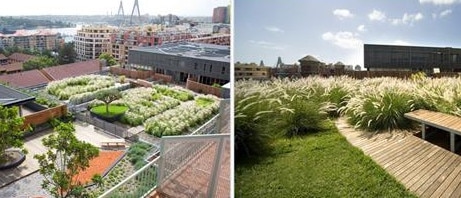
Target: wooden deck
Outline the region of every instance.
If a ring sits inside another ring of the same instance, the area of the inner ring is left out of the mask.
[[[402,132],[386,133],[372,135],[358,131],[346,123],[345,119],[341,118],[336,121],[336,125],[341,133],[353,145],[359,148],[399,181],[408,189],[420,197],[461,197],[461,156],[444,149],[411,134]]]
[[[450,133],[450,150],[454,153],[456,149],[455,140],[457,135],[461,135],[461,118],[457,116],[445,114],[446,113],[436,112],[421,109],[411,112],[405,113],[405,117],[409,119],[414,120],[421,123],[422,137],[424,139],[426,139],[426,125],[441,129],[446,131]]]

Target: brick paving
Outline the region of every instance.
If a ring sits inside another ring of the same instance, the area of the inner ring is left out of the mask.
[[[206,148],[179,171],[168,179],[158,190],[157,188],[159,194],[154,193],[153,197],[175,197],[181,198],[194,197],[207,197],[208,190],[211,180],[212,167],[215,161],[218,143],[214,143]],[[212,197],[230,197],[230,145],[229,141],[226,141],[221,158],[221,165],[217,182],[217,187],[215,195]]]

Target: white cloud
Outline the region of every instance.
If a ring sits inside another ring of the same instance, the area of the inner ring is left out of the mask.
[[[385,21],[386,17],[385,13],[378,10],[375,10],[375,9],[369,14],[368,15],[369,20],[374,21]]]
[[[345,19],[346,18],[352,18],[354,16],[349,10],[345,9],[335,9],[333,12],[333,14],[339,18],[341,20]]]
[[[360,32],[364,32],[368,30],[364,27],[366,26],[362,24],[363,25],[359,25],[357,28],[357,30]]]
[[[322,34],[322,39],[329,42],[342,48],[349,49],[357,49],[363,46],[363,41],[356,37],[357,36],[350,32],[338,32],[334,34],[330,32],[325,32],[327,33]]]
[[[431,3],[435,5],[449,5],[457,3],[460,3],[461,1],[459,0],[420,0],[418,1],[422,4],[427,3]]]
[[[391,23],[394,25],[398,25],[405,24],[413,25],[414,23],[423,19],[424,17],[422,13],[410,14],[404,13],[403,17],[398,19],[391,19]]]
[[[444,17],[452,13],[452,10],[450,9],[446,9],[448,10],[445,10],[440,13],[440,17]]]
[[[396,40],[391,43],[394,45],[411,45],[409,42],[401,40]]]
[[[250,40],[248,41],[252,44],[254,44],[263,48],[275,50],[283,50],[286,48],[283,46],[281,46],[271,42],[265,41],[260,41]]]
[[[285,31],[277,27],[273,26],[268,26],[264,28],[267,29],[265,30],[272,32],[277,32],[282,33]]]

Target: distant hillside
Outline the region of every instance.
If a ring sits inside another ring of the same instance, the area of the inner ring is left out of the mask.
[[[19,29],[26,29],[47,28],[56,28],[73,27],[73,24],[65,22],[60,21],[42,20],[35,19],[31,19],[20,17],[21,18],[15,17],[0,17],[0,33],[9,33],[12,31]]]

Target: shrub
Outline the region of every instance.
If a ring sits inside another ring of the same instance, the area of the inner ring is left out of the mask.
[[[242,88],[240,89],[236,87],[234,117],[234,131],[235,155],[237,159],[242,158],[249,157],[253,155],[258,155],[266,153],[269,150],[272,137],[266,127],[270,116],[274,115],[274,111],[270,110],[270,104],[272,101],[264,97],[266,95],[262,92],[249,90]]]
[[[414,101],[409,94],[393,90],[386,90],[382,93],[374,93],[366,95],[359,99],[349,103],[349,109],[345,112],[349,117],[349,121],[357,127],[363,129],[371,131],[383,130],[404,129],[412,127],[411,122],[404,117],[404,114],[415,109]]]
[[[293,96],[287,95],[287,98],[282,99],[282,106],[281,110],[276,119],[276,122],[272,122],[272,130],[275,130],[275,132],[280,132],[284,136],[291,137],[305,134],[309,132],[315,132],[325,129],[323,121],[327,118],[327,114],[322,107],[325,104],[321,102],[317,96],[310,96],[294,94]]]

